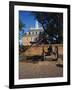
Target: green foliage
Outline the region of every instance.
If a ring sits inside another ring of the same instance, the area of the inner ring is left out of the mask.
[[[51,13],[47,12],[49,13],[45,12],[33,12],[31,13],[35,16],[35,20],[36,18],[40,24],[41,24],[43,28],[46,35],[45,34],[45,38],[47,34],[48,36],[52,37],[50,36],[55,37],[53,36],[54,34],[59,36],[58,40],[58,44],[59,42],[62,43],[63,41],[63,14],[61,13],[53,13],[49,12]],[[60,40],[59,41],[59,39],[60,39]]]
[[[25,25],[20,19],[19,21],[19,30],[21,31],[23,27],[24,29]]]

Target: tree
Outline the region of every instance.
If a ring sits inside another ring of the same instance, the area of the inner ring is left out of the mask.
[[[52,37],[52,38],[56,38],[56,41],[57,43],[62,43],[63,40],[62,39],[63,38],[63,16],[62,13],[50,13],[49,12],[47,13],[47,12],[32,12],[32,13],[35,16],[35,19],[37,19],[39,23],[41,24],[44,30],[44,35],[46,33],[46,35],[45,36],[47,37],[47,39],[50,39]],[[46,35],[48,35],[46,36]],[[48,37],[47,36],[48,36]],[[57,37],[58,36],[58,37]]]
[[[34,18],[38,20],[38,21],[42,26],[44,30],[45,31],[41,34],[43,35],[39,35],[39,41],[42,41],[42,43],[46,43],[44,42],[49,43],[50,40],[50,44],[52,42],[53,44],[53,39],[55,39],[56,43],[55,41],[56,44],[63,43],[63,14],[61,13],[53,13],[49,12],[51,13],[47,12],[49,13],[45,12],[32,12],[32,14],[36,17]],[[57,52],[57,60],[58,58],[58,51]],[[57,49],[58,50],[58,46]]]
[[[21,52],[23,48],[22,41],[21,39],[24,33],[24,29],[25,25],[19,18],[19,49]]]
[[[19,18],[19,31],[22,31],[22,28],[26,27],[25,26],[25,25]]]

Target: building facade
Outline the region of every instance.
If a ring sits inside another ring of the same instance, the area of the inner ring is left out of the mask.
[[[22,37],[22,42],[24,46],[32,45],[31,44],[31,42],[35,42],[38,38],[39,35],[43,32],[43,28],[41,27],[39,27],[38,22],[37,20],[36,23],[35,28],[31,28],[33,27],[29,28],[29,31],[25,33],[23,39]]]

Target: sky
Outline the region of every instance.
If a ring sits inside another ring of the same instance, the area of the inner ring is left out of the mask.
[[[25,32],[29,31],[30,26],[31,27],[35,28],[35,26],[36,20],[34,16],[33,16],[31,11],[19,11],[19,19],[24,25],[25,23],[25,26],[22,31],[21,33],[20,31],[20,36],[22,37],[23,36]],[[56,28],[56,23],[55,25],[54,20],[51,22],[52,18],[49,22],[50,23],[53,23]],[[49,19],[50,19],[50,18],[49,17]],[[49,25],[49,24],[48,23],[48,25]],[[61,26],[61,25],[60,24],[60,26]],[[24,31],[24,32],[23,33],[23,31]]]
[[[30,11],[19,11],[19,18],[23,23],[24,25],[25,23],[25,27],[23,28],[25,33],[26,32],[28,31],[30,27],[35,27],[35,21],[36,21],[34,17],[31,13]]]

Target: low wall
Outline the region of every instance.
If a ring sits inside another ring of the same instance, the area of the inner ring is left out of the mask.
[[[24,55],[27,55],[25,56],[30,55],[28,56],[37,55],[41,55],[43,51],[43,49],[44,47],[44,51],[47,52],[48,52],[48,49],[49,45],[36,45],[38,46],[34,45],[30,47],[29,45],[29,47],[24,53]],[[51,44],[52,46],[52,48],[56,46],[58,46],[58,52],[59,54],[63,54],[63,45],[61,44]]]

